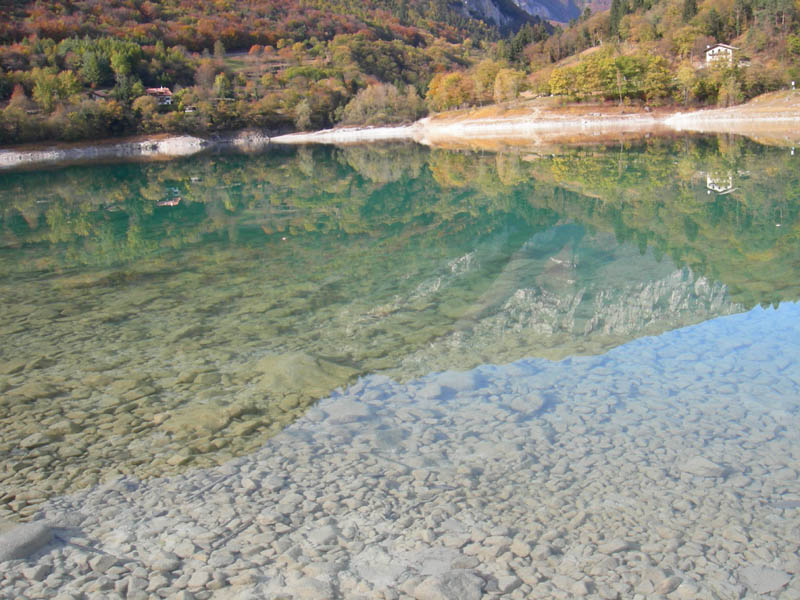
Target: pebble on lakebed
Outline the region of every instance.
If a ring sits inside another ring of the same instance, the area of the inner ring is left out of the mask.
[[[377,598],[455,600],[470,598],[668,598],[672,600],[736,598],[800,599],[800,521],[796,434],[800,417],[786,400],[797,396],[799,380],[779,358],[798,344],[797,325],[773,327],[756,312],[629,344],[603,356],[552,363],[542,360],[431,376],[405,384],[374,375],[325,400],[253,454],[216,467],[145,481],[128,476],[41,504],[37,516],[55,527],[59,538],[28,557],[5,562],[0,572],[0,589],[9,597],[110,598]],[[532,397],[531,411],[514,409],[524,397]],[[749,331],[760,341],[732,346]],[[789,315],[798,323],[798,307]]]

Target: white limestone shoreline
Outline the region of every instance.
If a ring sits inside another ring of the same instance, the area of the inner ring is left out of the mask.
[[[0,170],[11,170],[25,167],[113,160],[136,160],[171,159],[189,156],[213,149],[233,148],[242,151],[257,151],[269,145],[269,136],[259,131],[246,130],[229,135],[209,139],[186,135],[172,135],[109,141],[98,144],[58,144],[27,147],[16,149],[0,149]]]
[[[330,144],[342,144],[391,141],[416,141],[420,128],[420,121],[411,125],[379,127],[353,127],[329,129],[311,132],[300,132],[283,135],[271,138],[271,143],[282,144],[307,144],[311,143]]]
[[[42,166],[110,160],[151,160],[180,158],[211,150],[228,149],[249,152],[262,150],[270,145],[334,144],[338,145],[401,141],[415,142],[431,146],[444,146],[502,139],[517,144],[535,144],[565,142],[592,142],[605,137],[689,132],[738,134],[756,138],[767,143],[788,144],[800,143],[800,112],[789,108],[781,113],[746,106],[659,115],[643,114],[618,115],[593,113],[581,115],[558,114],[534,109],[530,113],[496,117],[440,116],[427,117],[409,125],[378,127],[347,127],[308,132],[300,132],[270,137],[264,131],[248,130],[218,137],[204,138],[187,135],[167,135],[90,144],[57,144],[5,149],[0,149],[0,171]]]
[[[563,140],[593,142],[599,137],[627,134],[662,134],[675,132],[726,133],[754,136],[764,133],[784,133],[787,141],[793,141],[792,134],[800,140],[800,114],[771,115],[767,114],[743,115],[731,109],[676,113],[665,116],[637,115],[614,116],[610,115],[582,116],[548,116],[540,119],[534,115],[492,118],[439,119],[434,117],[427,117],[411,125],[396,127],[362,128],[346,128],[288,134],[270,139],[272,143],[292,145],[313,144],[354,144],[393,141],[412,141],[430,146],[445,145],[452,143],[499,139],[533,143],[557,142]]]

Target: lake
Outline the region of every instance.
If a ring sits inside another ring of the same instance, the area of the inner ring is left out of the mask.
[[[684,136],[605,145],[459,152],[403,144],[270,150],[258,155],[208,155],[169,162],[73,166],[0,175],[0,517],[13,521],[47,520],[56,537],[36,554],[4,564],[0,577],[4,597],[125,598],[657,598],[800,598],[800,154],[734,137]]]

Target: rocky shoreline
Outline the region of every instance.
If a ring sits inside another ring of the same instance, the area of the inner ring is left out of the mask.
[[[616,114],[591,111],[591,105],[578,114],[568,114],[540,107],[529,108],[509,116],[470,116],[469,111],[448,113],[425,118],[409,125],[378,127],[346,127],[310,132],[298,132],[271,137],[264,131],[248,130],[211,138],[203,138],[185,135],[156,137],[98,144],[77,144],[0,150],[0,170],[107,160],[150,160],[178,158],[213,150],[259,151],[272,144],[296,145],[305,144],[357,144],[377,142],[408,141],[432,146],[479,145],[501,140],[509,145],[538,145],[552,143],[590,143],[634,136],[661,135],[677,132],[744,134],[766,144],[785,145],[800,144],[800,114],[793,96],[785,107],[755,103],[723,109],[710,109],[686,112]]]
[[[109,141],[99,144],[61,144],[53,146],[45,145],[19,149],[0,149],[0,170],[10,170],[28,167],[36,167],[52,165],[86,163],[98,161],[171,159],[189,156],[212,150],[234,150],[246,152],[258,151],[269,145],[269,135],[260,131],[247,130],[213,138],[203,138],[186,135],[166,135],[117,141]]]

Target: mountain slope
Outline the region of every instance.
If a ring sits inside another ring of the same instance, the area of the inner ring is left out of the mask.
[[[508,0],[461,0],[460,10],[465,16],[481,20],[494,25],[502,32],[509,32],[516,31],[525,24],[537,22],[540,15],[529,11],[524,7]],[[460,5],[452,4],[454,8]]]
[[[370,31],[382,39],[397,37],[391,33],[398,28],[411,28],[410,34],[428,34],[454,42],[467,38],[492,39],[540,20],[521,9],[510,0],[374,0],[367,2],[352,0],[244,0],[240,2],[204,0],[164,0],[158,3],[133,0],[110,0],[101,4],[91,0],[77,0],[67,3],[56,0],[22,1],[0,4],[0,41],[16,41],[30,35],[57,40],[75,36],[115,35],[145,43],[161,40],[168,44],[180,44],[192,50],[209,49],[220,39],[228,49],[246,49],[253,44],[276,44],[279,40],[304,41],[314,37],[327,41],[337,34]]]
[[[581,14],[580,2],[576,2],[576,0],[514,0],[516,5],[530,15],[538,16],[546,20],[550,20],[565,23],[578,18]]]

